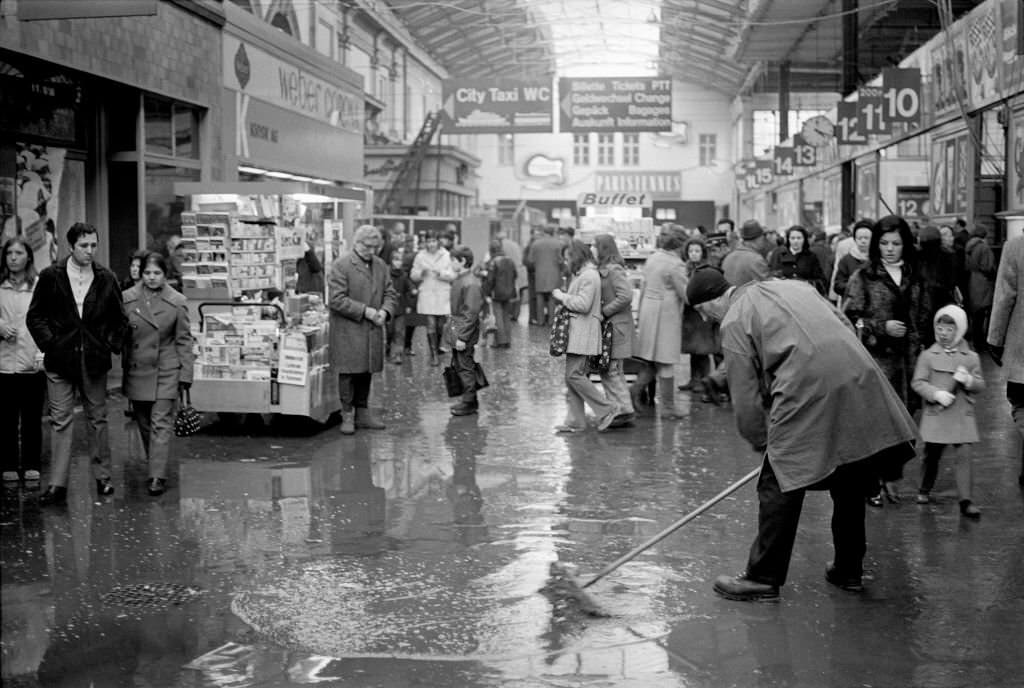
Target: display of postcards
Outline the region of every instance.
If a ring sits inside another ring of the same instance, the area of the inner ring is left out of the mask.
[[[197,238],[182,238],[177,246],[184,251],[196,251]]]
[[[211,264],[211,274],[220,274],[227,275],[228,271],[228,265],[223,263]]]
[[[219,224],[225,226],[225,227],[229,225],[231,220],[231,214],[224,212],[200,212],[195,214],[195,224]]]
[[[214,289],[228,290],[229,286],[229,281],[227,277],[215,276],[209,278],[209,288]]]
[[[197,227],[193,224],[182,224],[180,230],[181,228],[181,236],[184,238],[193,238],[197,236]]]
[[[269,367],[264,368],[250,368],[244,369],[244,379],[251,381],[269,381],[271,378],[271,371]]]
[[[195,225],[197,220],[195,212],[189,211],[183,211],[180,215],[180,219],[183,230],[185,225]]]
[[[260,315],[260,308],[257,306],[233,306],[231,309],[231,315],[232,319],[239,323],[247,323],[258,320]]]

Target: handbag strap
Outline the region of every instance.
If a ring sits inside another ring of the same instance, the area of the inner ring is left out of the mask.
[[[187,406],[191,406],[190,389],[183,389],[179,388],[179,402],[183,405]]]

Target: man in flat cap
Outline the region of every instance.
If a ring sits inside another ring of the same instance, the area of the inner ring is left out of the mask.
[[[912,457],[916,426],[897,395],[858,339],[850,322],[809,284],[798,280],[759,280],[740,287],[730,286],[721,272],[708,267],[695,272],[687,287],[687,300],[707,319],[720,321],[724,362],[739,432],[763,458],[757,486],[759,504],[758,529],[744,575],[718,577],[713,589],[727,599],[747,601],[776,599],[785,582],[806,490],[829,490],[833,503],[832,530],[835,556],[824,574],[828,582],[850,592],[862,591],[862,563],[866,548],[864,497],[875,488],[875,471],[897,468]]]

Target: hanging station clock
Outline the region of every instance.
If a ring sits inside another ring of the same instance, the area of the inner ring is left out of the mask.
[[[834,137],[835,131],[835,126],[825,115],[817,115],[805,121],[802,126],[801,130],[801,134],[807,143],[816,147],[825,145]]]

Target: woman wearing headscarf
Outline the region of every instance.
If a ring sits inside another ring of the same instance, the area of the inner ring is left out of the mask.
[[[868,254],[872,236],[872,226],[857,225],[854,229],[852,244],[848,248],[848,252],[840,259],[835,271],[833,287],[841,306],[845,299],[846,290],[851,276],[859,269],[865,266],[868,262]]]
[[[624,261],[613,236],[609,234],[598,234],[594,240],[593,249],[601,282],[601,312],[604,319],[610,322],[612,329],[611,361],[607,370],[601,373],[601,381],[607,397],[618,406],[618,414],[610,427],[626,426],[634,420],[635,413],[623,372],[623,360],[632,357],[633,349],[634,327],[632,312],[633,288],[627,274]]]
[[[810,283],[821,293],[825,294],[825,278],[819,258],[810,249],[809,237],[805,228],[795,224],[787,230],[784,237],[785,243],[772,253],[769,265],[769,270],[773,276],[788,279],[801,279]]]
[[[597,429],[602,432],[609,427],[618,413],[618,406],[606,397],[589,378],[587,368],[587,358],[600,353],[602,344],[601,321],[601,280],[589,247],[581,241],[572,239],[566,250],[567,262],[572,278],[567,291],[556,289],[550,294],[570,313],[565,369],[568,411],[566,422],[555,428],[559,433],[573,433],[586,429],[585,404],[589,405],[597,418]]]
[[[903,218],[891,215],[878,220],[873,228],[867,265],[855,272],[848,283],[843,311],[855,325],[867,350],[879,365],[900,398],[912,413],[916,409],[918,396],[910,390],[913,369],[920,347],[921,331],[928,326],[927,319],[930,310],[916,270],[916,253],[910,228]],[[892,503],[898,501],[894,484],[902,475],[894,473],[880,477],[880,493],[868,501],[873,506],[881,506],[883,493]]]
[[[681,354],[683,308],[686,302],[687,275],[681,252],[688,238],[682,228],[670,226],[663,229],[659,241],[659,247],[646,261],[643,272],[644,280],[639,306],[637,339],[634,356],[646,362],[631,388],[631,395],[634,407],[638,406],[641,392],[657,376],[662,416],[668,418],[682,418],[675,409],[675,397],[674,370]]]

